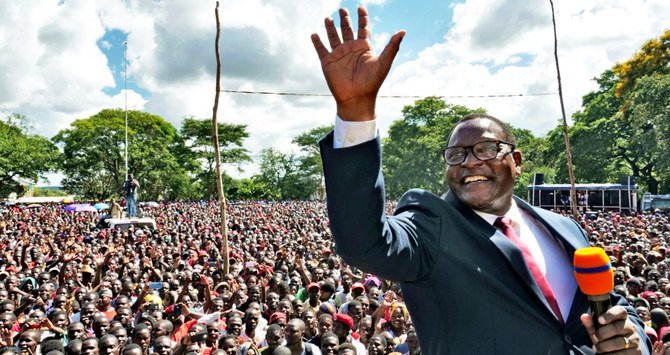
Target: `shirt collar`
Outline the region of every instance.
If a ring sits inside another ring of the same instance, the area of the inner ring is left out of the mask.
[[[522,223],[522,212],[516,203],[513,198],[512,201],[511,206],[508,212],[503,216],[508,218],[512,221],[513,225],[518,225]],[[476,214],[483,218],[485,221],[491,225],[494,225],[496,219],[500,217],[496,215],[476,210],[473,210]]]

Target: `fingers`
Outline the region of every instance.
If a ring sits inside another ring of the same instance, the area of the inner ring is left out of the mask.
[[[358,7],[358,39],[364,39],[371,40],[371,29],[369,24],[369,20],[368,16],[367,11],[364,7]]]
[[[342,35],[344,41],[350,41],[354,39],[354,36],[352,26],[352,22],[347,9],[341,8],[339,11],[340,19],[340,23]]]
[[[668,347],[666,344],[661,341],[658,341],[653,344],[653,350],[652,354],[655,355],[664,355]]]
[[[600,316],[598,320],[600,324],[608,324],[618,320],[626,320],[628,315],[626,309],[620,306],[616,306],[611,308],[606,312]]]
[[[390,67],[399,49],[401,42],[405,35],[405,31],[403,30],[393,35],[378,58],[386,67]]]
[[[633,348],[634,349],[638,347],[640,341],[635,331],[635,327],[631,321],[627,318],[627,313],[623,307],[613,307],[600,317],[600,328],[596,329],[591,315],[583,314],[580,318],[593,344],[598,352],[609,352]]]
[[[347,9],[342,8],[339,10],[340,20],[340,28],[342,35],[344,41],[354,40],[354,33],[351,18]],[[371,33],[367,11],[364,7],[359,7],[358,12],[359,19],[358,26],[358,39],[371,39]],[[335,27],[334,21],[331,17],[327,17],[324,21],[325,26],[331,51],[343,43]],[[320,59],[329,53],[328,51],[317,34],[312,34],[311,38],[316,51]]]
[[[341,42],[338,34],[334,24],[334,20],[329,17],[324,20],[324,22],[329,42],[331,49],[334,49],[341,44]]]
[[[311,36],[312,42],[315,49],[319,58],[320,59],[321,59],[326,56],[329,52],[327,48],[325,47],[317,33],[313,33]]]

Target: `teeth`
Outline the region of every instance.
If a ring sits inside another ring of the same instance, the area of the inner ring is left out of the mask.
[[[468,183],[480,181],[486,181],[489,179],[485,177],[480,175],[476,175],[478,176],[470,176],[466,177],[464,181],[466,184]]]

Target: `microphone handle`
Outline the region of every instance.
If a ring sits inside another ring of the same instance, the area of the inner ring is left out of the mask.
[[[607,312],[612,306],[609,294],[605,294],[603,295],[594,295],[588,296],[590,303],[590,307],[592,311],[592,316],[595,328],[599,329],[601,325],[597,322],[598,317]]]

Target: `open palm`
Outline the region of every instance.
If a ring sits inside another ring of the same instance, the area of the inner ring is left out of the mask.
[[[360,121],[374,119],[374,107],[377,94],[391,67],[394,58],[398,51],[400,43],[405,33],[401,31],[394,35],[379,56],[375,56],[370,41],[371,35],[367,12],[362,6],[358,11],[358,34],[355,40],[349,15],[347,9],[340,9],[342,40],[335,29],[333,18],[325,18],[325,24],[331,51],[326,48],[317,34],[312,34],[312,40],[320,60],[323,72],[330,90],[336,101],[340,117],[346,120]]]

